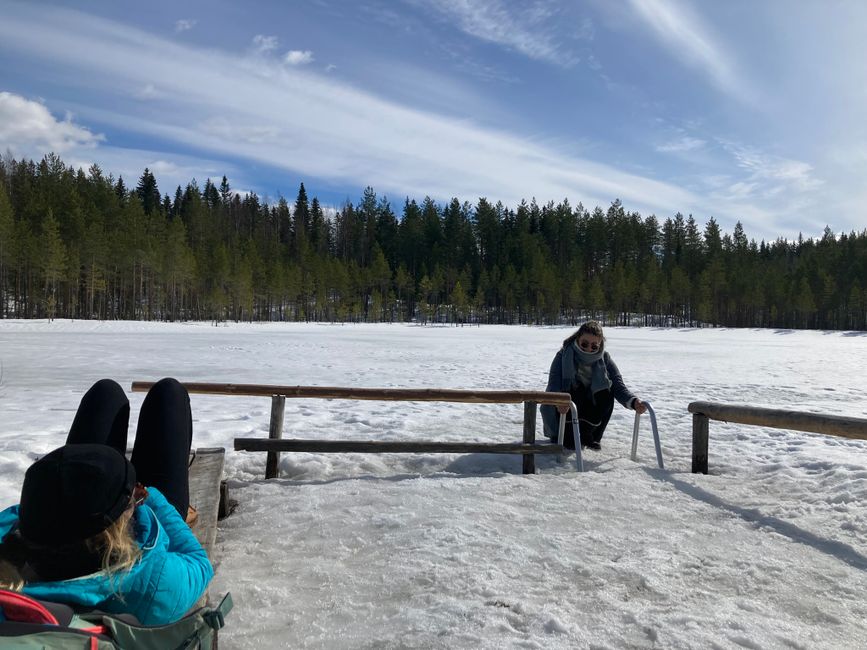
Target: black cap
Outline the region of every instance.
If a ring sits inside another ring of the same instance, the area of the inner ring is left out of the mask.
[[[108,528],[129,506],[136,480],[134,467],[125,457],[112,447],[99,444],[70,444],[54,450],[30,466],[26,472],[19,507],[19,531],[27,541],[38,544],[53,546],[82,541]]]

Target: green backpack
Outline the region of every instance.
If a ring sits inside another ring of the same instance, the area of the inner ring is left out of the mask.
[[[231,597],[228,592],[216,608],[203,607],[193,611],[174,623],[158,626],[142,626],[132,616],[107,614],[102,612],[75,613],[68,605],[37,600],[20,593],[0,589],[0,648],[19,650],[39,649],[78,650],[149,650],[216,649],[218,632],[224,625],[224,618],[233,606]]]

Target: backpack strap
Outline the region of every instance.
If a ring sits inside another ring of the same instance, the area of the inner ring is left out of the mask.
[[[203,613],[203,619],[215,632],[225,626],[225,616],[230,612],[233,607],[233,603],[230,592],[227,592],[218,606]]]
[[[26,623],[60,625],[58,618],[41,602],[23,594],[7,590],[0,590],[0,608],[7,620]]]

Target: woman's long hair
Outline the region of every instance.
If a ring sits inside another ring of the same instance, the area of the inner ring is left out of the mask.
[[[39,575],[39,565],[49,566],[78,549],[81,555],[99,556],[99,569],[105,572],[111,579],[120,572],[130,568],[140,559],[142,552],[132,533],[131,520],[133,512],[132,506],[106,529],[71,548],[55,549],[48,547],[31,545],[16,531],[6,536],[0,546],[0,588],[16,591],[21,591],[27,582],[42,581],[54,581],[49,578],[44,578]],[[77,577],[71,575],[61,579]]]
[[[124,512],[119,519],[102,532],[86,540],[85,544],[94,552],[102,551],[101,569],[109,573],[116,573],[130,568],[138,561],[142,554],[141,549],[133,537],[131,522],[134,511],[134,507]]]
[[[597,321],[590,321],[583,323],[578,330],[563,341],[563,347],[565,348],[571,344],[583,334],[590,334],[598,337],[602,340],[603,344],[605,340],[602,327]]]

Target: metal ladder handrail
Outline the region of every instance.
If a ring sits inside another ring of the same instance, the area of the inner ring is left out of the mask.
[[[643,402],[650,417],[652,431],[658,465],[660,469],[664,469],[664,465],[655,411],[651,403],[646,401]],[[631,460],[637,461],[637,450],[638,436],[641,414],[636,412],[634,421],[633,436],[631,454]],[[583,462],[583,458],[580,441],[576,440],[575,448],[577,472],[584,472]],[[558,440],[558,444],[562,447],[564,442],[566,419],[566,413],[560,413]],[[570,402],[570,408],[573,422],[578,422],[577,407],[574,402]]]
[[[657,422],[655,412],[650,402],[644,401],[644,404],[650,416],[651,425],[654,441],[658,465],[660,469],[664,469],[660,440],[658,432]],[[639,427],[641,414],[636,411],[635,415],[631,453],[631,460],[637,461],[637,448]]]
[[[583,461],[580,439],[575,439],[576,463],[578,472],[584,472]],[[565,429],[566,421],[566,413],[560,413],[558,439],[558,443],[562,449],[564,442]],[[578,422],[577,407],[574,402],[570,402],[570,408],[573,422]]]

